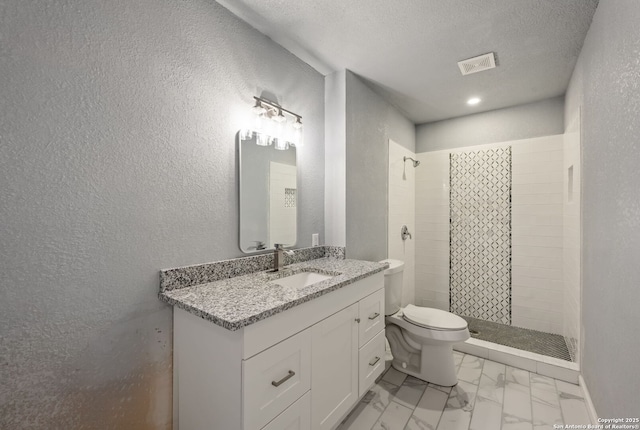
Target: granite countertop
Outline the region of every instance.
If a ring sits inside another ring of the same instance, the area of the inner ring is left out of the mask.
[[[173,305],[230,330],[234,331],[350,284],[385,269],[388,264],[346,259],[320,258],[286,266],[283,271],[272,273],[264,271],[184,288],[162,291],[159,296],[161,300]],[[275,283],[276,279],[306,271],[334,276],[329,279],[313,284],[301,289],[286,287]]]

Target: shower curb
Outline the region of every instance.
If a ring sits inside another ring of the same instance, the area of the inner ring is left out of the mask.
[[[578,363],[571,362],[535,353],[472,338],[465,342],[454,345],[454,349],[458,351],[494,361],[500,363],[523,369],[538,374],[578,385],[580,373]]]

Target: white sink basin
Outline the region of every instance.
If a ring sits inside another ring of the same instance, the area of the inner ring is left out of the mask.
[[[290,276],[274,280],[273,282],[282,286],[292,288],[301,289],[316,283],[332,278],[333,276],[318,273],[314,272],[302,272]]]

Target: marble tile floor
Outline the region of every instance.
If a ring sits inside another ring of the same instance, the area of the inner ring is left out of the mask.
[[[571,424],[591,424],[586,404],[579,386],[499,363],[455,351],[454,355],[459,382],[454,388],[430,384],[390,368],[337,428],[337,430],[534,430],[553,429],[554,425]]]

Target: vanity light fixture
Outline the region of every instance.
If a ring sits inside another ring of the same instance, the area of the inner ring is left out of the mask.
[[[284,115],[282,111],[282,109],[278,109],[278,114],[272,118],[274,119],[273,120],[279,123],[285,122],[286,121],[286,117]]]
[[[303,140],[302,129],[303,125],[301,116],[261,97],[254,97],[256,103],[252,108],[255,118],[255,122],[253,126],[241,130],[240,137],[243,140],[250,140],[255,134],[256,140],[256,144],[263,146],[274,144],[275,149],[282,150],[288,149],[290,145],[298,147],[302,146]],[[287,121],[285,114],[291,116],[291,121]]]
[[[259,115],[264,114],[267,110],[262,105],[261,100],[260,100],[256,98],[256,102],[252,109],[252,112],[253,110],[254,114]]]
[[[481,101],[481,99],[477,97],[473,97],[467,100],[467,102],[468,105],[476,105],[480,103]]]

